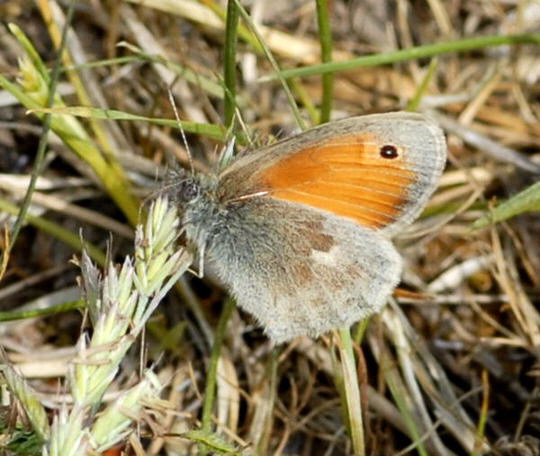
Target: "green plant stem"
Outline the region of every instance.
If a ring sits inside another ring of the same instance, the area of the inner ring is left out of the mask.
[[[227,5],[226,25],[225,34],[224,57],[224,83],[225,87],[224,110],[225,127],[230,128],[233,123],[236,105],[235,103],[236,93],[236,54],[237,34],[239,18],[239,14],[238,9],[234,0],[228,0]]]
[[[272,351],[269,363],[266,367],[267,375],[267,379],[264,384],[264,400],[269,405],[265,405],[267,412],[263,423],[261,427],[261,433],[256,446],[256,454],[264,455],[271,453],[269,449],[271,441],[273,426],[275,403],[277,391],[277,378],[280,352],[281,352],[280,348],[274,347]]]
[[[328,0],[316,0],[318,25],[321,50],[321,60],[324,64],[332,61],[332,37],[330,24]],[[333,73],[326,73],[322,75],[322,98],[319,123],[325,123],[330,120],[333,96]]]
[[[299,79],[292,78],[287,81],[290,86],[292,92],[298,100],[305,110],[309,117],[312,125],[317,125],[320,121],[320,114],[317,108],[313,102],[311,96],[304,87],[301,83]]]
[[[38,178],[41,173],[48,142],[48,134],[51,127],[52,115],[45,115],[43,122],[42,134],[41,134],[28,188],[22,203],[18,217],[11,231],[10,239],[10,243],[3,252],[0,264],[4,264],[4,260],[8,256],[16,241],[31,203],[32,196]],[[67,43],[67,34],[74,12],[75,1],[73,0],[69,3],[66,19],[66,25],[62,31],[61,40],[48,88],[49,89],[45,107],[51,107],[53,104],[57,86],[61,70],[62,54]]]
[[[420,456],[429,456],[421,437],[421,432],[418,427],[413,415],[413,410],[412,401],[400,375],[396,368],[397,362],[393,356],[385,350],[379,359],[380,371],[383,372],[385,382],[387,384],[395,404],[398,408],[403,421],[407,429],[409,437],[413,443],[412,448],[416,449]]]
[[[479,418],[476,435],[476,439],[474,449],[471,456],[479,456],[483,453],[482,448],[482,444],[484,440],[485,434],[486,425],[488,421],[489,415],[490,390],[489,377],[487,370],[483,370],[482,373],[483,394],[481,408],[481,412]]]
[[[406,110],[413,112],[417,111],[421,101],[436,71],[438,62],[436,58],[435,58],[430,61],[430,64],[427,72],[416,92],[413,98],[408,102]]]
[[[346,406],[348,421],[348,426],[350,433],[353,446],[354,456],[365,456],[365,445],[362,414],[361,402],[358,378],[351,336],[349,328],[343,328],[338,330],[339,335],[338,344],[340,355],[343,380],[343,385],[345,393]]]
[[[250,30],[241,23],[238,28],[238,33],[239,37],[251,46],[252,46],[254,51],[260,54],[264,54],[264,51],[257,37],[254,33],[250,32]],[[204,5],[208,8],[219,18],[224,22],[226,21],[226,12],[224,8],[214,0],[200,0],[200,3],[204,3]]]
[[[491,208],[489,213],[476,220],[470,227],[470,229],[476,229],[483,228],[491,224],[497,223],[518,215],[525,212],[531,212],[540,211],[540,182],[536,182],[507,200],[502,202],[494,208]]]
[[[212,424],[211,417],[214,404],[216,389],[218,363],[225,334],[226,326],[231,315],[235,307],[235,302],[231,299],[227,299],[219,320],[212,349],[205,390],[201,423],[201,430],[206,433],[210,433],[212,429]],[[205,454],[205,451],[201,448],[200,454]]]
[[[447,42],[415,47],[391,52],[368,55],[344,61],[318,64],[282,71],[263,77],[261,81],[273,80],[282,78],[303,77],[356,69],[357,68],[375,66],[422,58],[426,58],[451,52],[461,52],[494,46],[524,44],[540,44],[540,34],[526,34],[524,35],[490,36],[469,38]]]
[[[94,118],[112,120],[122,120],[146,122],[151,124],[165,126],[173,128],[179,128],[179,125],[186,132],[207,136],[210,138],[218,140],[224,140],[225,134],[223,127],[217,125],[200,123],[185,121],[178,121],[174,119],[155,118],[147,117],[116,110],[81,106],[70,106],[68,107],[58,107],[47,109],[40,107],[33,107],[28,110],[39,115],[46,113],[50,113],[56,116],[72,116],[82,118]],[[0,76],[0,85],[4,85],[5,81]]]
[[[293,95],[285,78],[281,76],[281,71],[277,62],[268,46],[266,44],[249,15],[242,5],[239,0],[230,0],[235,2],[237,8],[243,19],[250,27],[265,55],[276,72],[276,77],[280,82],[286,95],[294,117],[301,130],[305,130],[306,128],[305,123],[299,111]]]
[[[77,309],[82,309],[86,306],[83,300],[73,301],[67,302],[44,309],[38,309],[23,311],[14,311],[0,312],[0,322],[12,321],[40,317],[44,317],[63,313]]]
[[[356,329],[354,332],[353,343],[359,345],[361,344],[366,331],[368,327],[370,322],[370,318],[368,317],[358,322]]]

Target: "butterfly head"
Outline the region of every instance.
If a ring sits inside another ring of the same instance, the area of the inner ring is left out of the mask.
[[[222,212],[216,192],[218,179],[215,175],[189,171],[181,168],[170,171],[167,176],[162,191],[167,197],[177,205],[183,229],[189,242],[194,245],[199,252],[204,252],[207,241],[209,230],[219,222],[218,214]]]
[[[176,169],[169,172],[162,190],[163,193],[180,206],[184,208],[198,201],[208,193],[210,185],[206,181],[205,176],[182,169]]]
[[[188,204],[200,198],[201,194],[201,185],[197,178],[192,177],[184,179],[177,183],[175,191],[176,200],[180,203]]]

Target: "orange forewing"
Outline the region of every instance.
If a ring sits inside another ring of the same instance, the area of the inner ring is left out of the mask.
[[[352,134],[333,138],[316,146],[303,149],[281,160],[274,165],[264,170],[259,177],[273,198],[307,205],[353,219],[362,225],[374,229],[381,228],[396,220],[400,214],[400,209],[405,202],[408,195],[408,188],[415,178],[414,170],[408,169],[404,156],[405,151],[398,147],[399,155],[396,159],[381,158],[380,149],[384,144],[371,134]]]

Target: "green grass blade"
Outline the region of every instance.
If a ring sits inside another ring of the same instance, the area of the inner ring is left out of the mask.
[[[271,74],[260,79],[261,82],[283,78],[301,77],[318,75],[356,69],[356,68],[382,65],[411,60],[431,57],[452,52],[461,52],[480,49],[486,47],[519,44],[540,44],[540,34],[527,34],[525,35],[491,36],[477,37],[415,47],[391,52],[368,55],[344,61],[319,64],[286,70]]]
[[[437,59],[435,58],[430,61],[430,64],[428,70],[414,96],[407,105],[406,110],[413,112],[417,111],[421,101],[434,75],[437,68]]]
[[[94,118],[112,120],[119,120],[140,121],[150,123],[156,125],[179,128],[178,120],[172,119],[154,118],[142,116],[121,111],[115,110],[81,106],[73,106],[71,107],[62,107],[46,109],[44,108],[34,108],[29,111],[40,114],[49,113],[60,116],[71,116],[83,118]],[[225,139],[225,131],[222,127],[211,124],[205,124],[185,121],[181,121],[180,124],[184,131],[209,137],[210,138],[221,141]]]
[[[496,207],[489,213],[483,216],[474,222],[471,227],[473,229],[478,229],[483,228],[491,224],[497,223],[526,212],[531,212],[540,211],[540,182],[537,182]]]
[[[337,346],[340,352],[341,364],[341,372],[342,376],[345,400],[345,404],[348,420],[348,428],[351,436],[352,444],[355,456],[363,456],[366,454],[362,412],[362,402],[360,396],[360,392],[351,334],[349,328],[343,328],[338,330]]]
[[[77,309],[83,309],[86,305],[83,300],[72,301],[66,302],[46,308],[18,311],[10,311],[0,312],[0,322],[23,320],[31,318],[40,318],[68,312]]]
[[[227,299],[224,307],[222,311],[216,332],[208,371],[203,404],[203,409],[201,421],[201,433],[206,434],[210,434],[212,429],[212,411],[214,406],[217,380],[217,374],[218,364],[225,335],[226,327],[230,317],[235,307],[235,302],[231,299]],[[206,454],[204,446],[200,448],[200,454]]]

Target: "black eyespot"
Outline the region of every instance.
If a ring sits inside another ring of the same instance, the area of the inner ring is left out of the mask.
[[[193,182],[185,182],[182,186],[180,190],[180,197],[182,200],[187,202],[197,198],[200,194],[200,186]]]
[[[397,147],[393,145],[384,145],[380,150],[380,155],[382,158],[389,159],[393,159],[398,158],[399,154]]]

